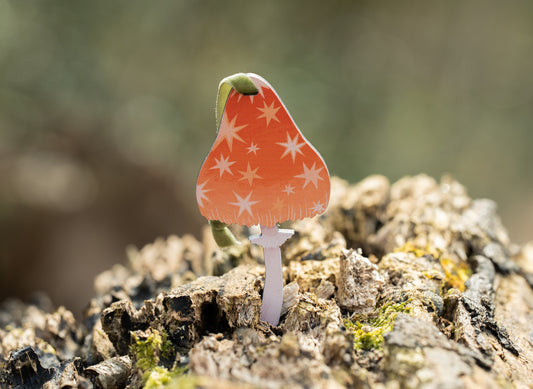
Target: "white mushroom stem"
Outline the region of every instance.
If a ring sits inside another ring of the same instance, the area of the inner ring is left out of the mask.
[[[261,226],[262,230],[262,235],[250,237],[250,241],[263,247],[266,272],[260,319],[274,325],[278,325],[283,299],[283,282],[281,253],[280,246],[294,234],[294,230],[286,229],[279,229],[276,227],[269,227]]]

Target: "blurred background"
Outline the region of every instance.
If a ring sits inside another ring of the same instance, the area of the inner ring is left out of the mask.
[[[0,0],[0,300],[10,296],[26,298],[35,290],[46,291],[56,304],[64,304],[79,315],[92,294],[93,276],[119,262],[125,262],[125,245],[143,246],[161,235],[193,233],[198,237],[205,222],[196,208],[195,177],[216,135],[214,109],[219,79],[237,72],[255,72],[265,77],[277,90],[300,128],[326,159],[331,173],[354,182],[376,172],[392,179],[423,172],[437,178],[450,172],[467,187],[471,196],[496,199],[503,220],[516,243],[533,238],[533,1],[415,1],[407,3],[391,1],[199,1],[29,2]]]

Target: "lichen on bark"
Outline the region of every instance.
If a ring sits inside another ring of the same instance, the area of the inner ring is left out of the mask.
[[[283,246],[285,297],[280,325],[275,327],[259,320],[264,271],[261,249],[248,243],[249,229],[231,227],[241,244],[237,247],[218,248],[207,230],[200,241],[191,236],[162,238],[141,249],[128,248],[128,265],[116,265],[95,279],[95,296],[89,303],[82,322],[78,322],[66,308],[56,308],[43,296],[30,305],[13,300],[4,302],[0,309],[0,387],[49,388],[161,387],[174,388],[216,387],[223,388],[339,388],[343,387],[414,388],[527,387],[533,380],[533,242],[520,247],[511,242],[497,215],[495,203],[489,200],[472,200],[462,185],[448,176],[438,182],[427,176],[405,177],[392,184],[383,176],[371,176],[353,186],[338,178],[332,179],[331,205],[323,216],[292,223],[296,235]]]

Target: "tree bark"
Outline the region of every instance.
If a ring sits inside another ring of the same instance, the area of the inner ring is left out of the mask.
[[[190,236],[162,238],[140,250],[130,250],[128,266],[117,265],[96,278],[96,296],[92,299],[80,324],[64,307],[51,312],[44,303],[30,305],[15,301],[4,303],[0,310],[0,387],[106,387],[107,383],[120,387],[187,387],[408,388],[488,388],[499,387],[528,388],[533,380],[533,242],[520,247],[511,242],[498,217],[494,201],[470,199],[462,185],[445,176],[440,183],[424,175],[403,178],[392,185],[382,176],[372,176],[355,185],[333,178],[330,207],[323,217],[292,223],[295,235],[282,246],[283,272],[286,291],[280,323],[275,327],[260,320],[261,295],[264,285],[264,266],[260,248],[247,242],[248,231],[242,227],[233,229],[242,245],[218,249],[207,233],[201,243]]]

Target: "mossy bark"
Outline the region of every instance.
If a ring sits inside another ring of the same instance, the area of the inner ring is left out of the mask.
[[[497,215],[495,204],[489,200],[471,200],[462,185],[446,176],[440,183],[424,175],[404,178],[391,185],[383,176],[371,176],[355,186],[333,178],[330,209],[322,217],[293,223],[295,234],[283,247],[285,299],[279,326],[274,327],[259,319],[264,277],[261,249],[247,242],[248,230],[236,228],[239,247],[218,248],[208,232],[201,243],[190,236],[162,238],[140,250],[130,250],[128,266],[115,266],[95,279],[96,294],[88,306],[83,323],[76,322],[69,311],[61,308],[54,311],[45,300],[31,306],[15,301],[3,304],[0,313],[0,386],[25,388],[102,387],[184,387],[409,388],[528,387],[533,380],[533,243],[522,246],[512,244]]]

